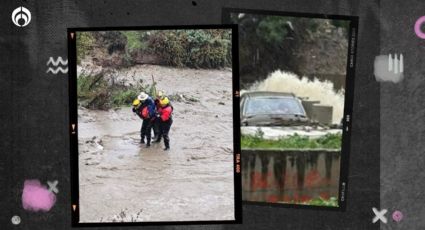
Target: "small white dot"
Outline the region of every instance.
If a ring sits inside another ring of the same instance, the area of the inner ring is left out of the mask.
[[[21,218],[20,217],[15,215],[15,216],[12,217],[11,222],[15,225],[16,225],[20,224],[21,220]]]

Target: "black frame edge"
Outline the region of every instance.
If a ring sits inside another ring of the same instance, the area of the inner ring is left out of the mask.
[[[69,110],[70,120],[69,118],[71,173],[71,219],[72,227],[94,227],[117,226],[153,226],[176,225],[195,225],[218,224],[242,224],[242,190],[241,174],[237,170],[236,158],[238,153],[240,154],[240,129],[238,129],[240,121],[239,110],[239,97],[235,95],[239,90],[239,65],[238,26],[234,24],[210,24],[206,25],[174,25],[152,26],[111,27],[67,28],[68,47],[69,81],[68,79],[69,86],[68,90],[69,94]],[[151,30],[177,30],[180,29],[230,29],[232,32],[232,63],[233,121],[234,155],[234,172],[234,202],[235,220],[191,221],[145,222],[107,222],[79,223],[79,197],[78,140],[78,118],[77,95],[77,67],[76,40],[77,32],[92,31],[108,31]],[[73,134],[72,124],[75,124],[75,131]],[[77,205],[74,212],[72,205]],[[75,37],[70,37],[73,32]]]
[[[337,211],[346,212],[348,182],[350,149],[352,116],[353,108],[355,74],[357,47],[358,24],[359,16],[343,15],[319,14],[314,13],[294,12],[278,11],[255,9],[224,7],[222,10],[222,23],[227,24],[231,24],[230,15],[232,13],[244,13],[264,15],[272,15],[296,17],[317,18],[325,19],[344,20],[349,21],[350,23],[348,35],[348,51],[346,69],[346,80],[344,102],[343,130],[341,148],[340,177],[339,182],[338,207],[295,204],[272,203],[248,201],[242,200],[243,204],[252,205],[304,209],[318,210]],[[349,121],[345,118],[349,115]],[[353,31],[355,32],[353,37]],[[349,131],[346,131],[347,127]]]

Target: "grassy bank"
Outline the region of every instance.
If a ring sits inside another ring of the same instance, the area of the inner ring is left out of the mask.
[[[78,76],[77,81],[78,105],[90,109],[102,109],[104,110],[125,105],[131,105],[132,101],[136,98],[139,93],[143,91],[148,93],[153,90],[153,86],[149,84],[145,84],[141,82],[136,85],[130,86],[125,86],[121,84],[112,84],[107,81],[104,73],[100,73],[96,75],[83,75]]]
[[[325,136],[315,139],[311,139],[307,137],[301,136],[296,134],[292,136],[278,139],[279,140],[271,140],[263,138],[264,133],[257,131],[256,135],[241,135],[241,147],[249,149],[250,148],[273,149],[336,149],[341,149],[342,134],[326,134]]]
[[[159,64],[169,66],[183,68],[193,68],[218,69],[232,66],[232,54],[231,31],[222,29],[203,29],[201,30],[161,30],[139,31],[113,31],[91,32],[81,32],[77,33],[77,44],[78,64],[87,56],[91,56],[96,57],[101,65],[117,68],[129,67],[141,63]]]
[[[321,206],[325,206],[338,207],[338,201],[336,197],[330,197],[330,199],[324,199],[320,197],[313,199],[307,202],[303,203],[304,205]]]

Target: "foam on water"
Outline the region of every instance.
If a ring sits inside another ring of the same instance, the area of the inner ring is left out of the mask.
[[[344,89],[337,92],[333,89],[333,83],[329,81],[320,81],[316,78],[312,81],[304,77],[300,78],[293,73],[277,70],[272,73],[264,80],[260,82],[257,82],[250,87],[247,91],[263,91],[286,92],[290,92],[299,97],[308,98],[307,100],[320,101],[320,105],[324,105],[333,106],[333,117],[332,119],[333,123],[339,123],[343,117],[344,101]],[[245,91],[241,91],[242,94]]]

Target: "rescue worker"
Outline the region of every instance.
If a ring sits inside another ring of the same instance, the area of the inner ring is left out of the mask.
[[[160,118],[156,118],[154,121],[153,127],[154,133],[154,143],[158,143],[160,142],[162,137],[161,133],[160,124],[161,123]],[[155,100],[155,105],[157,110],[162,106],[160,106],[160,100],[165,98],[165,92],[161,90],[159,92],[158,90]]]
[[[142,119],[141,115],[138,113],[136,112],[140,109],[141,103],[139,99],[134,99],[132,105],[132,111]]]
[[[141,141],[140,141],[143,145],[145,142],[145,136],[146,138],[146,147],[150,147],[151,139],[151,135],[153,122],[155,118],[155,104],[152,98],[144,92],[141,92],[133,103],[133,112],[134,112],[143,120],[141,130]],[[137,105],[137,100],[139,101],[139,105]]]
[[[160,108],[157,110],[158,112],[157,116],[160,120],[160,126],[161,134],[164,139],[165,148],[163,149],[166,151],[170,149],[170,141],[169,134],[168,136],[173,121],[172,118],[173,107],[171,105],[168,98],[166,97],[165,97],[159,101],[160,103]]]

